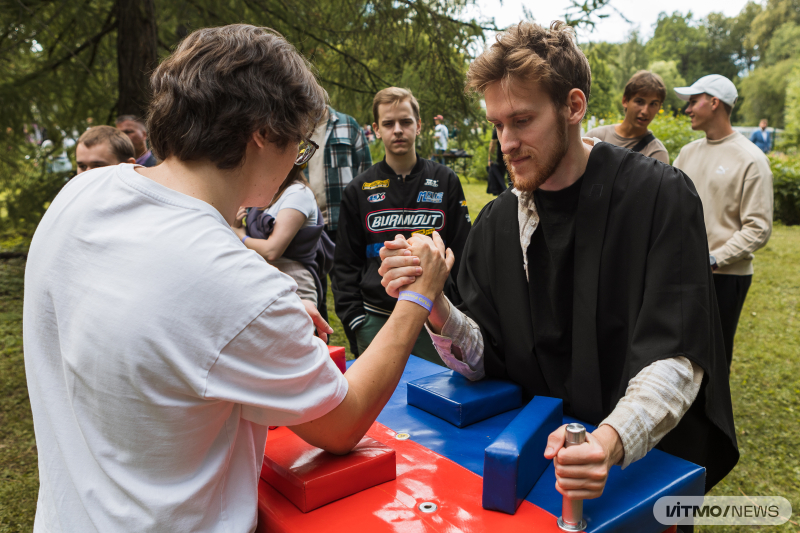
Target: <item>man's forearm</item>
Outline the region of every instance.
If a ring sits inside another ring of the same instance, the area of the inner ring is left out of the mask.
[[[450,303],[446,297],[441,296],[442,305],[437,311],[435,302],[434,308],[437,312],[434,323],[430,320],[425,324],[433,344],[446,366],[473,381],[483,378],[485,374],[483,363],[484,351],[483,336],[477,324]],[[443,309],[449,310],[446,314]],[[436,327],[435,331],[432,326]]]
[[[612,412],[599,426],[609,425],[617,432],[624,448],[623,468],[641,458],[678,424],[695,400],[702,382],[703,370],[683,356],[658,361],[647,366],[630,381],[625,395]]]
[[[399,301],[385,325],[376,336],[368,348],[348,370],[345,376],[349,385],[348,393],[342,403],[324,417],[293,427],[293,431],[306,441],[334,453],[347,453],[354,447],[367,431],[395,390],[405,367],[410,353],[428,314],[424,308],[412,302]]]
[[[443,327],[449,316],[450,310],[449,299],[448,301],[442,292],[434,301],[433,308],[427,322],[429,329],[438,335],[441,333]]]

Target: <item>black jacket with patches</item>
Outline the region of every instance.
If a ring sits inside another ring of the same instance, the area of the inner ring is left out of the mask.
[[[378,272],[381,263],[379,252],[385,240],[391,240],[399,233],[408,238],[414,233],[438,231],[447,246],[453,250],[456,260],[445,288],[446,295],[454,302],[460,302],[455,282],[457,278],[460,259],[471,225],[464,194],[458,177],[449,167],[419,157],[417,163],[406,179],[397,175],[385,161],[374,165],[354,179],[345,189],[340,209],[332,281],[336,313],[344,324],[355,330],[361,326],[366,316],[365,311],[389,316],[397,301],[387,295]]]

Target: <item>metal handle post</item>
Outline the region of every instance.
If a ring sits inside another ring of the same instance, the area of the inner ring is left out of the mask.
[[[562,506],[562,516],[558,518],[557,523],[560,529],[573,532],[586,530],[587,523],[583,518],[583,500],[572,500],[563,495]],[[576,423],[567,424],[566,431],[565,447],[569,447],[582,444],[586,441],[586,431],[584,426]]]

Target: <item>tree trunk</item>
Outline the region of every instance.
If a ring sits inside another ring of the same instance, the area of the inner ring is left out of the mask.
[[[157,65],[157,33],[154,0],[117,0],[117,33],[118,76],[119,98],[117,108],[118,115],[130,114],[144,118],[151,95],[149,77],[152,71]]]

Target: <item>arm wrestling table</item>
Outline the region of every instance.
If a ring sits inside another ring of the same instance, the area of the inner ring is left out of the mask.
[[[396,450],[397,478],[306,513],[301,511],[263,480],[259,481],[257,532],[414,532],[560,532],[555,520],[561,515],[562,495],[555,490],[554,468],[552,462],[514,515],[483,509],[481,503],[485,449],[522,409],[516,409],[463,428],[458,428],[428,413],[407,404],[407,382],[444,371],[442,367],[411,356],[397,389],[367,435]],[[658,450],[652,450],[647,456],[623,470],[616,466],[611,469],[603,496],[583,503],[588,532],[662,533],[666,528],[655,520],[652,509],[657,499],[664,496],[703,495],[705,472],[703,468]],[[288,435],[288,428],[269,431],[269,441]],[[406,433],[411,436],[406,440],[396,439],[397,433]],[[564,423],[577,421],[564,416]],[[595,429],[587,424],[587,432]]]

